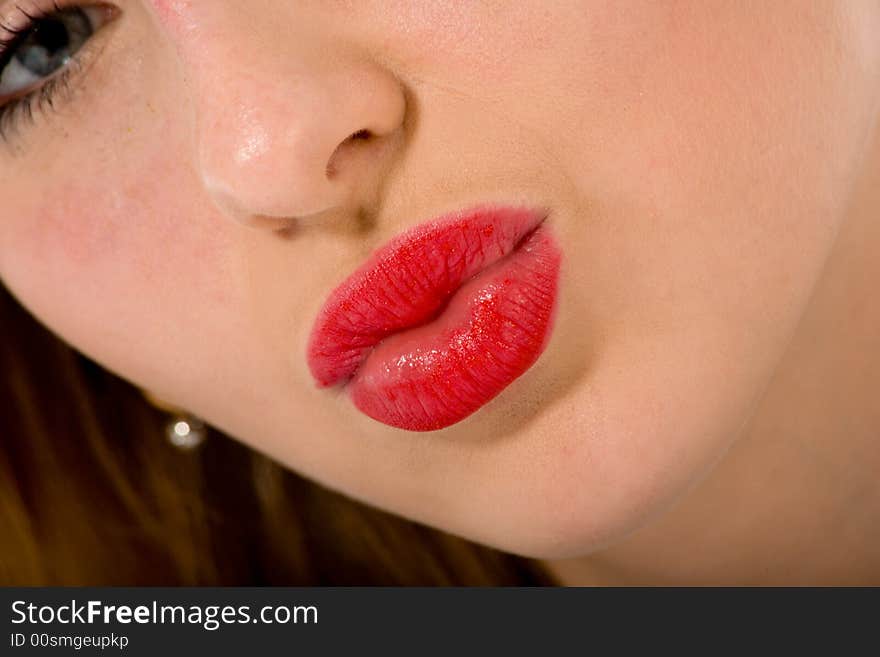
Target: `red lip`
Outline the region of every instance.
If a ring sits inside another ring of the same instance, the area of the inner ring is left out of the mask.
[[[480,207],[434,220],[402,234],[383,247],[329,295],[313,327],[307,353],[309,368],[320,387],[346,384],[355,406],[369,416],[388,425],[415,431],[436,430],[458,422],[482,407],[537,361],[549,337],[556,301],[561,253],[544,220],[547,213],[521,208]]]

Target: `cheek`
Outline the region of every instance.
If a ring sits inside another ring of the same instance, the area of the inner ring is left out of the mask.
[[[205,208],[196,207],[175,190],[188,188],[186,184],[170,187],[167,180],[186,180],[184,171],[169,173],[169,155],[132,150],[127,161],[117,161],[114,175],[87,165],[74,178],[53,176],[52,186],[21,195],[29,204],[16,210],[16,219],[3,228],[3,278],[7,285],[43,323],[77,348],[116,371],[135,373],[148,371],[150,361],[158,363],[191,349],[192,333],[167,330],[195,316],[207,316],[228,306],[233,291],[228,284],[229,243],[222,223]]]
[[[596,166],[597,232],[595,243],[614,258],[597,251],[593,262],[608,278],[603,306],[611,319],[670,340],[678,336],[689,354],[717,352],[717,364],[740,362],[742,388],[758,387],[792,332],[834,242],[869,127],[868,80],[856,78],[859,58],[847,52],[849,38],[845,29],[831,30],[825,26],[840,23],[826,10],[801,11],[796,16],[776,5],[754,16],[734,4],[714,9],[714,21],[703,3],[695,3],[670,15],[663,32],[665,45],[649,59],[631,110],[618,116],[620,125]]]
[[[573,237],[585,245],[591,280],[582,285],[590,307],[605,315],[598,325],[643,329],[646,334],[689,335],[695,346],[702,336],[717,336],[718,348],[756,363],[759,345],[772,359],[801,312],[836,234],[868,127],[867,79],[854,78],[858,58],[847,52],[848,33],[826,27],[842,23],[827,9],[803,10],[795,16],[781,5],[765,8],[758,16],[733,2],[710,8],[709,3],[675,4],[656,25],[641,60],[630,60],[623,42],[619,65],[610,66],[601,86],[617,90],[609,97],[591,103],[596,149],[579,153],[570,148],[571,168],[586,172],[579,181],[582,196],[593,200],[591,218],[572,229]]]

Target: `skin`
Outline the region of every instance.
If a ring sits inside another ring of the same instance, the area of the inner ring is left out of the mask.
[[[131,0],[117,2],[121,15],[93,38],[91,62],[68,99],[17,132],[0,156],[0,277],[26,307],[67,341],[109,368],[311,478],[381,508],[511,552],[544,558],[566,583],[877,582],[880,450],[878,305],[872,301],[880,246],[880,140],[880,2],[745,3],[728,1],[516,2]],[[304,359],[309,330],[327,295],[377,248],[402,231],[442,213],[485,202],[543,205],[564,252],[556,326],[545,353],[529,371],[477,414],[442,431],[419,434],[389,428],[358,413],[344,395],[315,387]],[[370,139],[347,139],[361,129]]]

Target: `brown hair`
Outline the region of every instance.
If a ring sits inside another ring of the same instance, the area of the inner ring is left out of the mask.
[[[36,322],[0,284],[0,368],[0,444],[0,585],[500,585],[553,584],[549,576],[534,562],[491,550],[373,509],[307,481],[212,429],[205,446],[190,453],[171,446],[165,438],[166,415],[146,402],[138,390],[70,349]]]

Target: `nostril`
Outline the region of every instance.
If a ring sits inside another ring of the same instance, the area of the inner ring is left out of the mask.
[[[348,137],[347,141],[367,140],[371,138],[372,134],[370,130],[366,129],[361,129]]]
[[[365,142],[373,138],[373,133],[368,129],[362,129],[353,133],[340,143],[332,155],[326,166],[325,173],[328,179],[333,178],[338,172],[338,161],[342,152],[357,142]]]

